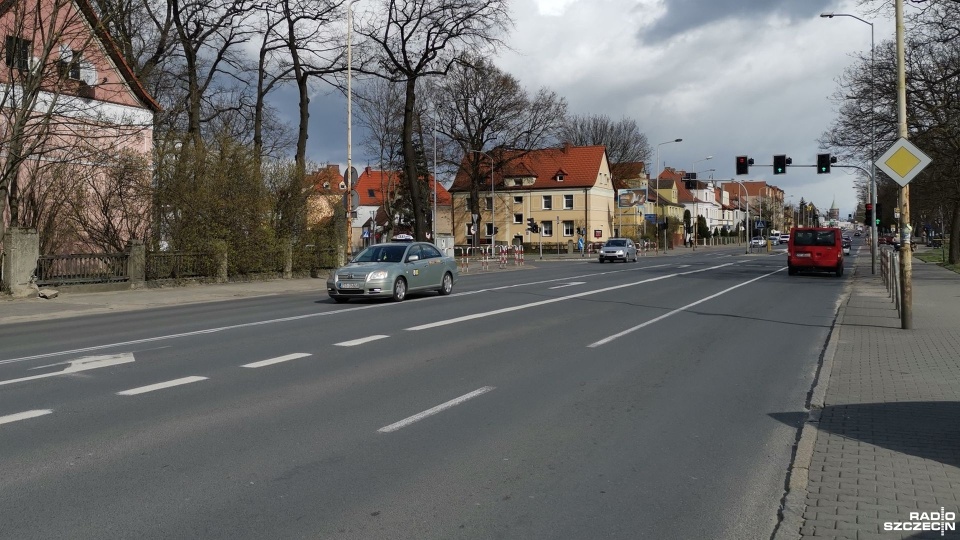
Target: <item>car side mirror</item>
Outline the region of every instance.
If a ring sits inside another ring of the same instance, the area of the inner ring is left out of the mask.
[[[412,255],[407,258],[407,262],[413,262],[418,260],[421,258],[417,255]]]

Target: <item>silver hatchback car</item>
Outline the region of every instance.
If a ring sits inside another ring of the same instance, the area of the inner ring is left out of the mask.
[[[599,253],[599,262],[602,263],[606,261],[620,261],[627,262],[628,260],[637,261],[637,248],[633,240],[625,238],[611,238],[604,244]]]
[[[458,276],[457,264],[454,258],[443,255],[437,247],[427,242],[397,242],[378,244],[367,247],[347,264],[331,273],[326,282],[328,295],[338,302],[345,302],[352,298],[390,298],[398,302],[404,300],[409,292],[436,290],[441,295],[449,295]]]

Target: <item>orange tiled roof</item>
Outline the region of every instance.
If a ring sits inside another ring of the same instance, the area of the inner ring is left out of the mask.
[[[358,192],[361,206],[379,206],[383,204],[384,193],[392,184],[401,181],[401,173],[378,170],[374,170],[370,167],[366,167],[360,175],[355,188]],[[431,176],[430,181],[431,190],[435,187],[437,194],[437,204],[443,206],[451,205],[451,197],[442,184],[434,182]]]
[[[565,146],[560,148],[540,149],[526,152],[517,150],[495,149],[494,154],[507,164],[493,170],[497,190],[517,190],[572,188],[592,188],[596,183],[605,152],[605,146]],[[467,157],[465,157],[449,192],[464,192],[470,190],[470,178],[467,172]],[[530,177],[535,178],[534,184],[520,187],[504,185],[504,179]],[[489,176],[489,161],[485,159],[481,161],[481,174]],[[555,180],[558,172],[564,173],[563,182]]]

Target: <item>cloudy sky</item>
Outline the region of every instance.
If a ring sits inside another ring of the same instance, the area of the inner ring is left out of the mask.
[[[836,80],[857,53],[870,53],[870,26],[850,17],[820,18],[822,12],[848,13],[873,21],[876,44],[894,39],[894,21],[859,11],[856,0],[511,0],[515,26],[507,40],[510,49],[501,52],[497,65],[519,79],[531,92],[545,85],[566,98],[574,114],[598,114],[634,118],[656,151],[657,143],[682,138],[683,142],[660,145],[660,164],[721,179],[734,177],[734,156],[747,154],[757,162],[748,179],[765,180],[783,189],[795,203],[802,197],[825,209],[835,200],[843,216],[856,210],[853,176],[837,168],[829,175],[817,175],[814,168],[789,168],[787,175],[772,175],[772,155],[787,154],[795,164],[815,165],[819,138],[835,118],[835,107],[829,98],[836,90]],[[315,96],[311,113],[310,157],[319,162],[346,163],[345,100],[335,95]],[[359,169],[366,164],[355,121],[353,163]]]

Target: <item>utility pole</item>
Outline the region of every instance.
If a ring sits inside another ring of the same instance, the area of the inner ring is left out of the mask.
[[[900,220],[899,224],[901,237],[900,264],[901,268],[901,329],[912,329],[912,256],[910,216],[909,184],[905,184],[900,191]],[[896,18],[897,89],[899,137],[908,138],[906,110],[904,25],[903,14],[903,0],[895,0]]]

